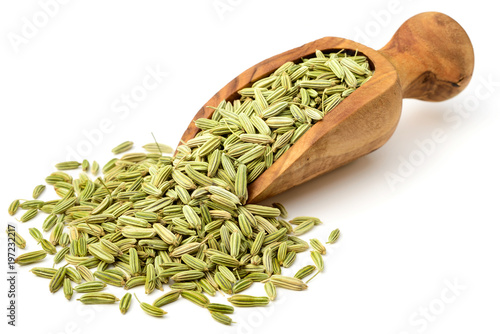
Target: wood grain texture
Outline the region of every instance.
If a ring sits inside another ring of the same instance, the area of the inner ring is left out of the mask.
[[[374,73],[373,78],[354,92],[307,132],[281,157],[249,186],[249,202],[257,203],[350,162],[381,147],[394,132],[400,117],[403,97],[417,98],[432,101],[439,101],[456,95],[467,85],[472,74],[473,50],[467,36],[458,24],[446,15],[437,13],[422,13],[404,23],[393,38],[380,52],[350,40],[332,37],[326,37],[267,59],[246,70],[215,94],[198,112],[182,137],[184,142],[194,137],[198,131],[194,123],[197,118],[210,118],[214,110],[209,106],[216,106],[223,100],[232,100],[239,97],[237,92],[271,73],[284,63],[288,61],[298,62],[301,58],[313,55],[317,49],[328,52],[344,49],[350,52],[358,51],[369,58]],[[432,43],[442,44],[451,41],[459,45],[441,47]],[[426,26],[433,31],[426,31]]]
[[[461,92],[468,84],[472,76],[474,64],[474,53],[469,37],[462,27],[454,20],[448,16],[437,12],[426,12],[415,16],[405,22],[397,31],[389,42],[379,51],[387,57],[397,70],[402,86],[404,98],[414,98],[427,101],[442,101],[450,98]]]

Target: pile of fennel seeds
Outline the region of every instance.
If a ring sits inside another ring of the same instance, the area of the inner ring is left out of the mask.
[[[141,285],[147,294],[169,283],[172,290],[150,304],[140,302],[141,308],[150,315],[163,316],[161,307],[176,300],[180,296],[208,309],[216,321],[230,325],[231,319],[225,314],[233,311],[230,305],[211,304],[205,294],[214,296],[217,291],[235,295],[227,300],[235,306],[263,306],[276,297],[276,287],[301,290],[308,287],[302,280],[313,272],[323,271],[322,255],[327,251],[318,239],[311,239],[311,257],[314,263],[299,270],[294,277],[281,276],[281,270],[291,266],[299,252],[307,251],[310,245],[297,237],[322,222],[314,217],[299,217],[287,222],[285,208],[278,203],[271,207],[247,204],[247,184],[254,180],[292,145],[314,124],[371,76],[365,56],[351,56],[341,53],[325,55],[318,51],[316,57],[307,59],[298,64],[286,63],[273,74],[240,91],[241,99],[219,104],[211,119],[198,119],[195,124],[202,130],[197,136],[179,147],[176,157],[163,156],[170,148],[160,144],[148,144],[145,148],[149,153],[132,153],[113,159],[102,168],[103,177],[93,180],[84,172],[76,180],[62,170],[54,173],[45,179],[62,199],[54,201],[14,201],[8,211],[13,214],[20,208],[27,210],[20,220],[24,222],[36,216],[40,210],[49,214],[41,229],[50,234],[48,241],[36,228],[30,228],[30,234],[40,245],[42,250],[21,255],[16,262],[20,264],[29,264],[44,259],[47,253],[55,254],[54,261],[57,265],[64,260],[68,263],[58,269],[38,267],[31,269],[36,275],[50,279],[50,291],[55,292],[62,288],[66,297],[71,300],[74,291],[84,294],[78,299],[84,303],[115,303],[119,299],[102,291],[107,284],[121,286],[128,290]],[[240,294],[255,282],[263,282],[267,297],[256,297]],[[129,293],[120,300],[120,310],[126,313],[132,299]],[[119,154],[131,149],[134,143],[126,142],[113,149],[113,153]],[[61,170],[80,168],[79,162],[66,162],[56,165]],[[83,161],[81,168],[96,174],[100,166]],[[330,244],[337,240],[339,233],[336,229],[329,238]],[[38,186],[33,193],[38,197],[45,188]]]

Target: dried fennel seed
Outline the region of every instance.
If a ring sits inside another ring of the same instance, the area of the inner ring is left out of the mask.
[[[131,149],[132,148],[134,143],[130,141],[125,141],[112,149],[112,153],[117,154],[119,154],[127,151]]]
[[[20,248],[20,249],[24,249],[26,246],[26,242],[24,238],[13,228],[12,228],[9,226],[6,231],[8,238],[14,242],[16,246]]]
[[[216,321],[229,325],[233,321],[223,314],[234,312],[233,306],[211,303],[206,295],[214,296],[218,291],[234,295],[227,300],[238,307],[263,306],[276,299],[276,288],[300,290],[308,288],[302,280],[316,269],[322,272],[324,247],[316,238],[312,240],[314,265],[305,266],[294,277],[282,276],[281,269],[290,267],[298,254],[309,249],[309,243],[296,237],[322,223],[316,217],[298,217],[288,222],[284,220],[288,214],[284,206],[275,202],[272,207],[246,203],[248,185],[266,170],[317,122],[372,76],[365,56],[350,56],[341,52],[325,55],[318,51],[316,57],[305,59],[298,64],[286,63],[269,76],[240,91],[241,98],[231,102],[224,101],[216,107],[211,119],[197,119],[196,124],[201,130],[194,138],[179,146],[175,157],[163,155],[172,151],[168,145],[154,143],[142,147],[149,153],[128,153],[103,165],[102,176],[94,180],[84,172],[75,179],[63,170],[78,168],[82,164],[73,161],[56,164],[59,170],[45,178],[61,199],[52,201],[14,201],[9,208],[9,214],[14,215],[18,209],[28,210],[20,219],[25,223],[42,211],[49,215],[42,225],[43,232],[51,232],[49,241],[36,228],[30,229],[30,234],[45,250],[25,253],[15,260],[22,265],[40,261],[60,247],[55,264],[66,260],[67,265],[58,269],[37,267],[32,270],[34,275],[51,279],[50,289],[53,293],[63,287],[66,297],[70,299],[73,292],[84,293],[79,300],[87,304],[115,303],[118,299],[113,295],[101,291],[108,284],[129,289],[142,286],[148,294],[170,283],[172,289],[151,304],[138,302],[148,315],[161,316],[165,314],[161,307],[177,300],[180,296],[208,309]],[[250,287],[254,282],[263,282],[267,298],[236,294]],[[81,168],[95,175],[99,172],[99,163],[84,161]],[[126,293],[119,307],[122,313],[128,312],[132,296]],[[116,154],[129,150],[133,144],[125,141],[113,150]],[[340,234],[336,229],[326,243],[334,243]],[[43,187],[39,186],[36,194],[41,193]],[[78,284],[72,288],[70,280]]]
[[[15,215],[18,210],[20,205],[20,201],[18,200],[14,200],[9,207],[8,210],[9,215],[13,216],[14,215]]]
[[[160,308],[149,304],[144,302],[140,302],[136,295],[134,293],[134,295],[136,299],[139,303],[141,308],[147,314],[154,317],[163,317],[167,312]]]
[[[119,308],[121,313],[123,314],[127,313],[128,309],[130,308],[131,302],[132,297],[130,293],[126,293],[122,298],[120,301]]]
[[[210,313],[213,319],[225,325],[231,325],[233,322],[231,318],[225,314],[219,312],[211,311],[210,312]]]
[[[39,185],[34,188],[32,196],[35,199],[37,199],[45,189],[47,187],[44,185]]]

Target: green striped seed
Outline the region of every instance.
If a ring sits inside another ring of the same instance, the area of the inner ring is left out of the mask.
[[[121,230],[122,235],[127,238],[138,239],[152,238],[156,235],[156,231],[152,228],[141,228],[129,227],[127,226]]]
[[[93,282],[95,279],[93,274],[90,270],[90,269],[84,266],[80,265],[76,265],[76,269],[79,273],[82,278],[87,282]]]
[[[66,276],[71,280],[77,284],[80,284],[82,280],[82,278],[80,274],[75,268],[71,267],[66,267]]]
[[[209,300],[207,297],[200,293],[196,291],[192,291],[182,290],[180,294],[182,297],[202,307],[204,307],[211,302]]]
[[[60,246],[65,247],[69,245],[70,243],[70,238],[68,233],[64,232],[62,233],[61,234],[58,242]]]
[[[317,225],[323,223],[319,219],[315,217],[305,216],[298,216],[289,221],[291,224],[295,225],[299,225],[302,223],[310,221],[313,221],[315,225]]]
[[[168,313],[166,312],[160,308],[149,304],[144,302],[140,302],[136,295],[134,294],[137,300],[140,304],[141,309],[147,314],[151,316],[158,317],[163,317],[163,316]]]
[[[224,314],[219,312],[211,311],[210,313],[213,319],[222,324],[226,325],[230,325],[233,323],[232,319],[228,316]]]
[[[55,254],[54,259],[54,264],[58,264],[59,263],[63,260],[64,260],[66,255],[69,253],[70,249],[69,247],[64,247]]]
[[[255,255],[259,253],[262,247],[265,237],[265,233],[264,231],[260,231],[257,235],[252,245],[250,252],[251,255]]]
[[[180,257],[185,254],[189,254],[194,252],[198,250],[201,244],[197,242],[189,242],[191,243],[186,243],[174,249],[170,254],[171,257]]]
[[[76,202],[76,198],[70,198],[61,200],[58,204],[57,203],[54,207],[52,211],[52,214],[59,214],[63,213],[70,208],[73,207]]]
[[[12,216],[16,214],[20,205],[20,201],[18,200],[14,200],[10,205],[8,209],[8,214]]]
[[[56,169],[61,170],[71,170],[76,169],[81,165],[79,162],[75,161],[69,161],[65,162],[62,162],[55,165]]]
[[[119,224],[126,226],[128,226],[146,228],[150,227],[150,223],[147,220],[140,218],[128,216],[122,216],[117,219]]]
[[[151,143],[143,146],[142,147],[148,152],[152,153],[169,154],[173,152],[173,151],[172,147],[169,146],[164,144],[158,143]]]
[[[107,284],[120,287],[125,285],[125,281],[123,280],[122,276],[119,275],[111,272],[97,271],[94,274],[95,278],[96,278],[102,281]]]
[[[115,262],[115,260],[114,256],[105,250],[101,245],[96,244],[92,244],[87,246],[88,252],[95,257],[104,262],[110,264]]]
[[[194,270],[201,271],[209,271],[208,266],[206,262],[195,257],[189,254],[184,254],[181,256],[181,260],[192,269]]]
[[[271,282],[277,287],[279,287],[291,290],[300,291],[307,289],[307,286],[302,280],[295,277],[290,277],[279,275],[275,275],[271,276],[270,281]]]
[[[62,222],[58,222],[60,223],[56,223],[56,224],[50,235],[49,240],[54,246],[58,245],[62,234],[63,233],[64,225]]]
[[[176,274],[171,277],[174,281],[178,282],[191,281],[204,277],[206,275],[202,272],[197,270],[188,270],[186,271],[180,272]]]
[[[117,154],[119,154],[125,152],[129,150],[133,147],[133,142],[129,141],[125,141],[112,149],[112,153]]]
[[[295,251],[291,251],[289,252],[288,252],[283,262],[283,266],[284,268],[288,268],[291,267],[294,262],[296,258],[297,254]]]
[[[156,286],[156,274],[155,269],[153,264],[150,263],[146,265],[146,274],[145,289],[145,293],[148,294],[152,293],[155,290]]]
[[[123,314],[127,313],[128,309],[130,308],[132,296],[130,293],[126,293],[122,298],[120,301],[119,306],[120,312]]]
[[[277,255],[277,259],[280,264],[282,264],[287,254],[287,250],[288,246],[286,242],[282,242],[279,246],[278,248]]]
[[[119,299],[112,294],[108,293],[98,292],[94,292],[90,293],[87,293],[81,296],[78,300],[84,304],[113,304],[117,301],[119,301]]]
[[[219,272],[230,282],[234,284],[237,280],[232,271],[230,270],[226,267],[222,265],[221,264],[218,268]]]
[[[101,291],[107,286],[106,283],[99,281],[92,281],[83,283],[80,284],[75,286],[74,289],[76,292],[80,293],[97,292]]]
[[[133,277],[129,279],[125,282],[124,289],[127,290],[131,289],[138,286],[145,286],[146,284],[146,277],[144,276],[136,276],[138,277]]]
[[[241,264],[240,263],[237,259],[229,255],[223,254],[217,254],[219,255],[214,255],[210,257],[210,259],[213,263],[224,266],[229,267],[237,267]]]
[[[312,220],[307,220],[309,221],[305,221],[297,226],[293,231],[294,235],[296,235],[296,236],[304,234],[309,231],[315,226],[315,222]]]
[[[232,294],[232,285],[230,281],[224,276],[219,272],[216,272],[214,276],[214,280],[217,286],[223,291],[227,293]]]
[[[259,215],[263,217],[276,217],[280,215],[281,213],[279,209],[261,205],[253,204],[248,204],[244,206],[249,212],[255,215]]]
[[[42,228],[44,232],[46,232],[52,229],[55,225],[57,222],[57,216],[53,214],[50,214],[44,221],[43,225],[42,223]],[[37,240],[37,237],[34,236],[39,234],[37,232],[35,232],[32,235],[30,231],[30,233],[33,237],[36,240],[39,241],[43,238],[43,235]]]
[[[105,239],[101,239],[100,243],[101,249],[105,252],[110,254],[113,256],[119,256],[123,254],[123,253],[119,247],[117,245],[110,241]]]
[[[184,215],[188,222],[193,225],[196,229],[200,229],[201,227],[201,219],[191,206],[185,205],[184,205],[182,209]]]
[[[240,203],[245,204],[248,198],[248,194],[247,187],[248,183],[247,178],[247,166],[241,163],[238,167],[235,178],[235,193],[238,198]]]
[[[45,185],[39,185],[34,188],[33,193],[32,195],[34,199],[36,199],[42,194],[46,187]]]
[[[65,278],[63,284],[63,291],[65,296],[67,300],[71,300],[73,293],[73,289],[71,284],[71,280],[69,278]]]
[[[82,170],[83,172],[87,172],[89,170],[90,164],[88,160],[86,159],[85,158],[82,162]]]
[[[47,253],[45,250],[37,250],[39,251],[35,251],[26,253],[20,255],[15,259],[15,263],[19,264],[20,265],[25,265],[38,262],[43,260],[46,257]]]
[[[39,267],[35,267],[30,270],[33,274],[34,274],[39,277],[50,279],[53,277],[57,270],[58,269],[52,268]]]
[[[298,270],[294,277],[299,279],[303,279],[313,273],[316,269],[317,268],[313,265],[308,265]]]
[[[160,307],[171,303],[175,301],[179,298],[181,291],[177,290],[172,290],[156,299],[153,303],[153,306]]]
[[[279,209],[280,213],[280,217],[284,218],[285,220],[288,216],[288,213],[285,207],[280,203],[273,203],[272,206],[278,209]]]
[[[40,245],[45,252],[52,255],[56,254],[57,251],[55,246],[49,241],[45,239],[43,239],[40,241]]]
[[[265,273],[254,272],[249,274],[244,278],[249,279],[250,279],[255,282],[261,282],[269,278],[269,275]]]
[[[66,267],[62,267],[58,269],[57,269],[49,284],[49,291],[53,293],[58,291],[63,285],[66,274]]]
[[[323,259],[321,255],[318,251],[311,251],[311,257],[313,261],[318,269],[319,272],[323,271],[324,267],[324,264]]]
[[[98,174],[99,170],[99,164],[95,161],[94,160],[91,166],[91,170],[90,168],[91,173],[95,176]]]
[[[275,300],[276,296],[277,296],[276,287],[272,281],[271,281],[264,283],[264,289],[267,295],[271,301]]]
[[[10,227],[8,228],[7,228],[6,232],[8,236],[16,245],[18,247],[23,250],[26,246],[26,242],[24,238],[14,229],[11,229]]]
[[[233,287],[233,294],[236,294],[241,292],[249,288],[253,283],[254,282],[250,279],[246,279],[246,278],[237,282]]]
[[[234,312],[234,307],[229,305],[215,303],[211,303],[207,305],[206,306],[207,310],[208,310],[211,312],[216,312],[226,314],[233,314]]]
[[[335,243],[338,239],[340,235],[340,233],[339,229],[335,229],[335,230],[330,233],[332,234],[330,234],[327,242],[325,243],[331,244]]]
[[[227,299],[230,303],[237,307],[254,307],[265,306],[269,304],[269,298],[267,297],[258,297],[247,295],[235,295]]]
[[[240,233],[238,232],[234,232],[231,234],[230,241],[230,255],[233,257],[237,258],[239,255],[241,244],[241,240]]]
[[[315,251],[311,251],[311,257],[316,266],[318,270],[318,272],[312,277],[307,281],[307,283],[317,276],[318,274],[324,270],[324,262],[322,256],[319,252]]]
[[[196,184],[187,176],[181,172],[175,169],[172,173],[173,180],[179,185],[187,190],[196,189]]]
[[[326,249],[324,245],[317,239],[310,239],[310,244],[313,249],[321,254],[321,255],[325,255],[326,253]]]
[[[34,218],[38,213],[38,209],[30,209],[26,211],[26,212],[19,220],[24,223]]]

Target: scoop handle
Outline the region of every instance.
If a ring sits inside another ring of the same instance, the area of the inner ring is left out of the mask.
[[[396,32],[392,38],[380,51],[392,64],[397,69],[404,98],[413,98],[428,101],[443,101],[456,95],[466,87],[472,76],[474,64],[474,56],[473,47],[469,38],[465,31],[457,22],[447,15],[437,12],[425,12],[412,17],[405,22]]]

